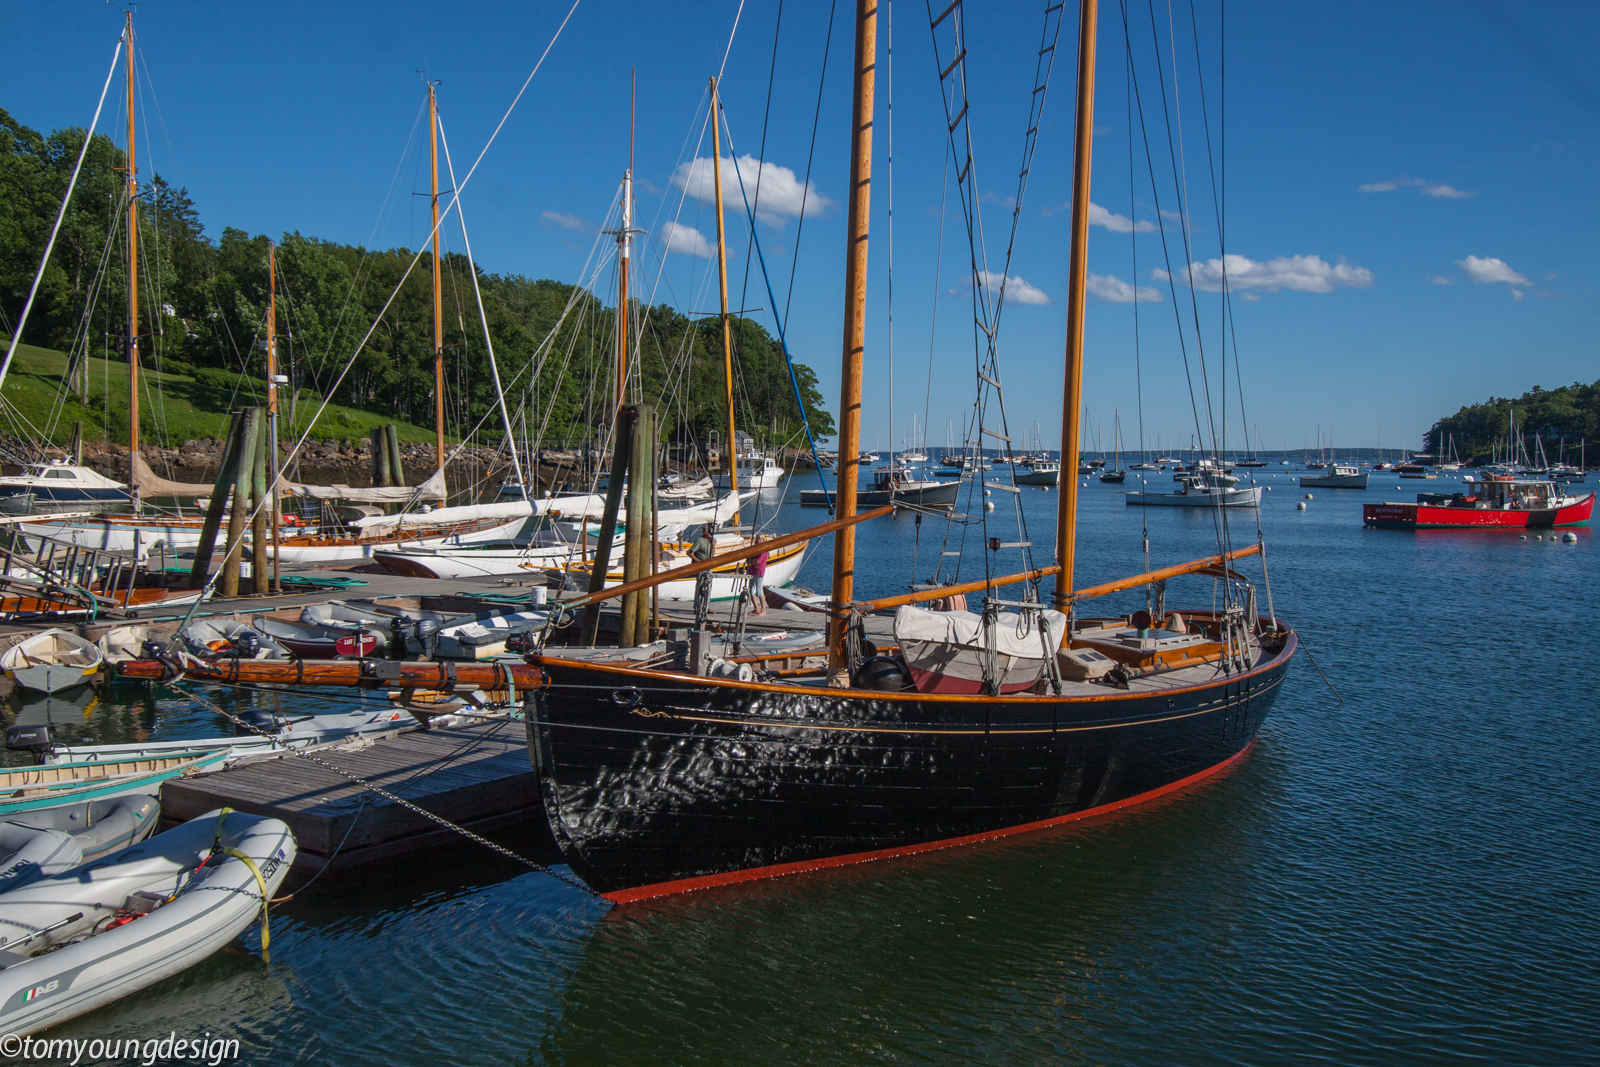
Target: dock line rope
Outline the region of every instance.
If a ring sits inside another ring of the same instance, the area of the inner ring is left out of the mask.
[[[1300,639],[1299,646],[1305,653],[1319,675],[1338,700],[1341,706],[1344,702],[1342,697],[1335,688],[1317,663],[1303,633],[1298,635]]]
[[[427,810],[323,759],[298,749],[288,749],[285,754],[308,760],[373,793],[495,852],[600,900],[607,899],[577,879],[571,878]],[[262,736],[271,735],[189,690],[180,690],[197,704],[229,720],[237,726]],[[173,680],[174,687],[183,677],[182,671]]]

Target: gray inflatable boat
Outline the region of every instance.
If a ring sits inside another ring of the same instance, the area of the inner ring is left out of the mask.
[[[296,843],[287,825],[277,820],[220,809],[93,863],[0,894],[0,1032],[22,1036],[89,1012],[188,968],[228,944],[263,915],[265,903],[278,891],[296,856]],[[263,927],[263,954],[268,940]]]
[[[87,801],[18,813],[0,824],[0,894],[43,878],[58,874],[128,847],[148,837],[158,822],[159,803],[155,795],[131,794],[98,801]]]

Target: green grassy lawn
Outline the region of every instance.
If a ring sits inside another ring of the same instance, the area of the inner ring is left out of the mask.
[[[68,357],[60,351],[20,345],[1,391],[9,409],[0,416],[0,428],[32,440],[64,446],[70,441],[73,421],[83,421],[85,440],[126,444],[128,439],[128,364],[90,357],[87,404],[61,387]],[[202,380],[183,374],[159,373],[144,367],[141,371],[140,426],[141,443],[175,448],[190,439],[225,437],[232,409],[265,403],[265,382],[205,371]],[[402,441],[433,442],[434,431],[375,413],[329,404],[318,420],[312,435],[314,439],[365,440],[373,427],[393,422]],[[280,440],[303,433],[321,398],[302,390],[296,409],[297,427],[288,425],[290,393],[280,389]],[[62,394],[66,397],[49,433],[53,410]],[[9,339],[0,334],[0,344],[9,345]]]

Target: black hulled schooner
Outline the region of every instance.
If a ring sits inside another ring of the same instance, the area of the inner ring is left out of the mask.
[[[546,647],[528,657],[543,679],[529,705],[528,738],[548,823],[567,861],[594,889],[619,902],[937,848],[1051,826],[1146,799],[1202,778],[1240,757],[1252,743],[1296,652],[1296,634],[1272,613],[1258,615],[1253,587],[1230,565],[1260,544],[1093,587],[1073,589],[1077,478],[1062,479],[1055,565],[862,603],[854,597],[854,527],[890,510],[857,513],[877,7],[873,0],[857,0],[837,519],[797,536],[835,535],[828,671],[811,676],[712,677],[693,656],[693,634],[673,667],[644,666],[598,650]],[[1081,8],[1062,469],[1078,470],[1096,23],[1096,0],[1083,0]],[[884,671],[880,659],[862,660],[858,616],[895,607],[900,656]],[[1164,605],[1164,580],[1184,574],[1210,575],[1224,590],[1219,607],[1173,612]],[[1151,610],[1113,618],[1090,618],[1080,609],[1095,596],[1136,588],[1152,589]],[[915,604],[967,592],[983,594],[984,611],[975,627]],[[1031,591],[1052,574],[1057,582],[1052,609],[1033,599],[1004,602],[1001,586],[1020,584]],[[717,557],[708,567],[756,553],[752,547]],[[645,579],[599,594],[606,598],[652,582]]]

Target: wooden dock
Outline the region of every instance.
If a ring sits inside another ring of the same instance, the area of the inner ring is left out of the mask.
[[[161,797],[163,819],[175,825],[222,806],[279,819],[291,827],[300,848],[295,868],[305,875],[329,866],[339,869],[457,841],[476,849],[454,833],[304,758],[287,755],[199,777],[166,782]],[[407,732],[354,750],[323,750],[316,756],[450,821],[484,834],[543,817],[536,779],[529,761],[523,723],[514,721]]]

